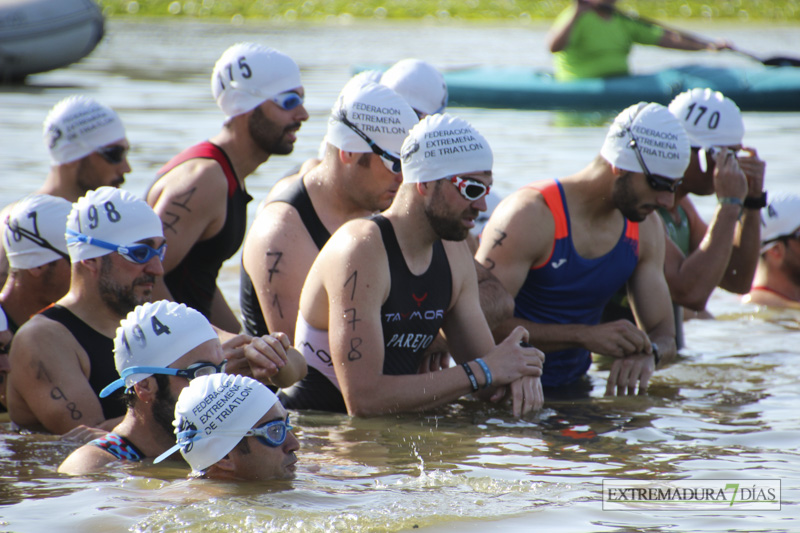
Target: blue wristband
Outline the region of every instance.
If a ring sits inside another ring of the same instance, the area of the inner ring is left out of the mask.
[[[482,358],[478,358],[474,360],[480,366],[484,373],[486,381],[483,387],[484,389],[490,387],[492,383],[492,375],[487,364],[483,360]]]

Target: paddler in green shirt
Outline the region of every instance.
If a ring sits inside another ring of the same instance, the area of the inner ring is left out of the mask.
[[[726,41],[711,41],[666,28],[654,22],[628,16],[618,11],[615,6],[616,0],[578,0],[559,14],[551,30],[549,41],[549,49],[554,55],[555,78],[560,81],[569,81],[578,79],[629,75],[627,58],[634,43],[691,51],[731,49],[731,44]]]

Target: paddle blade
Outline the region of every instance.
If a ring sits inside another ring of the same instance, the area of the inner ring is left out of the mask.
[[[774,57],[763,60],[763,64],[769,66],[785,66],[800,67],[800,58],[784,57],[780,56],[778,57]]]

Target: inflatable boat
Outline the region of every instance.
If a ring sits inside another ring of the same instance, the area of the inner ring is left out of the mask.
[[[449,106],[523,109],[592,111],[597,110],[619,110],[639,101],[649,101],[667,104],[678,94],[688,89],[708,87],[721,92],[733,100],[744,111],[800,111],[800,68],[791,66],[762,66],[751,68],[732,68],[692,65],[662,70],[652,74],[561,82],[555,80],[551,73],[523,67],[480,67],[443,71],[449,93]]]
[[[1,0],[0,5],[0,82],[20,82],[28,75],[51,70],[65,66],[77,61],[89,54],[96,46],[104,34],[104,20],[98,5],[92,0]]]

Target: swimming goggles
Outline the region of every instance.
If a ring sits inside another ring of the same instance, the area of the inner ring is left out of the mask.
[[[114,145],[96,149],[95,152],[110,164],[114,165],[122,163],[125,158],[128,151],[127,147],[120,145]]]
[[[14,239],[18,242],[23,237],[33,242],[38,246],[54,252],[69,262],[70,259],[69,255],[56,248],[48,241],[39,235],[19,226],[19,225],[16,221],[12,223],[8,223],[8,227]]]
[[[449,179],[456,187],[461,195],[467,200],[471,202],[478,200],[489,193],[490,187],[479,181],[468,177],[453,176]]]
[[[288,414],[285,420],[274,420],[252,429],[248,430],[243,434],[239,431],[218,429],[213,431],[210,435],[205,435],[196,429],[189,429],[177,432],[177,441],[175,445],[154,459],[154,463],[159,463],[180,449],[185,451],[189,451],[194,443],[210,436],[225,435],[231,435],[235,436],[239,435],[243,438],[249,436],[255,436],[261,443],[274,448],[280,447],[285,442],[289,431],[293,429],[289,422]]]
[[[133,263],[140,264],[144,264],[157,255],[162,262],[165,257],[167,244],[163,243],[158,249],[154,248],[146,244],[132,244],[124,246],[111,243],[94,238],[67,228],[67,235],[72,236],[66,240],[69,243],[81,242],[117,252],[124,258]]]
[[[256,437],[258,441],[267,446],[275,448],[280,447],[285,441],[289,432],[293,429],[289,422],[289,414],[285,420],[276,420],[270,421],[247,431],[243,436],[252,436]]]
[[[270,100],[278,105],[285,110],[292,110],[304,103],[304,97],[292,91],[288,91],[279,94],[271,99]]]
[[[341,114],[335,118],[340,121],[353,131],[369,145],[373,153],[379,156],[387,169],[396,174],[401,172],[401,161],[399,157],[381,148],[368,136],[363,132],[354,124],[348,120],[343,111]]]
[[[198,377],[211,375],[224,372],[227,360],[224,360],[221,364],[217,365],[210,362],[200,362],[192,364],[185,369],[177,369],[165,367],[136,366],[125,368],[120,374],[120,378],[116,380],[107,386],[100,392],[99,397],[104,398],[116,390],[125,386],[125,381],[128,376],[135,374],[156,374],[169,375],[186,378],[190,381]]]
[[[684,178],[672,179],[652,174],[647,167],[641,153],[636,139],[628,129],[631,139],[629,145],[634,151],[638,162],[641,167],[649,185],[654,190],[659,191],[675,193],[677,189],[683,181]]]

